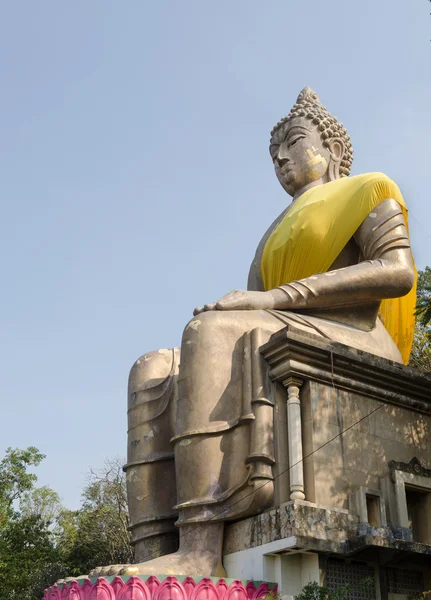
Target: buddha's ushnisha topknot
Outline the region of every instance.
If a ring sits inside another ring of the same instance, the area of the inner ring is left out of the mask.
[[[325,147],[328,147],[332,139],[337,138],[341,139],[344,143],[345,149],[340,165],[340,172],[341,176],[349,176],[353,158],[353,150],[349,135],[343,125],[334,117],[329,112],[320,102],[319,96],[311,87],[305,87],[300,93],[295,104],[287,116],[280,120],[271,132],[271,139],[270,144],[277,143],[277,134],[282,131],[284,133],[286,125],[291,118],[296,117],[304,117],[311,120],[318,128]]]

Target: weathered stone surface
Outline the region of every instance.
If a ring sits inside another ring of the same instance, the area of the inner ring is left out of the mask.
[[[412,474],[431,478],[431,470],[423,466],[420,462],[416,456],[408,463],[398,462],[394,460],[391,460],[388,465],[391,471],[397,470]]]
[[[359,521],[358,517],[350,514],[348,510],[321,507],[308,502],[298,501],[289,501],[278,508],[267,511],[259,515],[227,526],[223,553],[228,554],[269,543],[281,539],[293,536],[313,539],[317,541],[328,542],[338,544],[346,541],[350,535],[355,535]]]
[[[403,531],[398,528],[392,529],[388,527],[372,528],[368,524],[360,523],[356,516],[345,510],[325,508],[301,501],[287,502],[278,508],[227,526],[223,550],[223,554],[231,554],[287,538],[296,537],[296,548],[310,551],[332,553],[342,556],[349,556],[368,547],[391,549],[408,553],[418,553],[424,556],[431,556],[431,546],[411,541],[411,530]]]
[[[304,472],[306,500],[325,506],[349,509],[349,496],[359,488],[375,489],[385,504],[385,513],[389,519],[388,525],[395,530],[405,526],[406,517],[400,516],[391,498],[404,492],[388,482],[382,489],[382,480],[398,468],[417,477],[422,473],[428,476],[429,470],[425,465],[430,462],[431,400],[431,377],[418,374],[415,370],[334,342],[311,337],[305,333],[288,328],[273,336],[262,352],[270,366],[270,376],[273,380],[285,382],[294,377],[305,382],[301,390],[302,422],[302,440],[304,448]]]
[[[297,330],[293,327],[286,327],[271,338],[261,351],[271,368],[270,375],[273,380],[280,381],[292,375],[307,380],[327,383],[332,387],[342,391],[354,392],[369,398],[376,398],[394,406],[401,406],[415,410],[419,414],[431,414],[431,401],[430,397],[431,377],[414,369],[355,348],[333,341],[326,340],[306,332]]]

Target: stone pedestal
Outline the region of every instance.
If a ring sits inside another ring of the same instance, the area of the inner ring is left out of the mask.
[[[223,555],[223,563],[228,575],[242,578],[255,577],[277,582],[283,600],[292,600],[309,581],[316,581],[333,591],[339,586],[348,584],[356,587],[363,578],[373,579],[373,592],[358,592],[357,598],[387,598],[404,590],[413,595],[420,589],[431,589],[431,378],[403,365],[291,328],[287,328],[273,336],[260,350],[268,365],[273,388],[275,456],[275,507],[256,516],[226,525]]]
[[[275,594],[278,586],[258,581],[243,581],[231,579],[215,578],[198,578],[160,575],[159,577],[155,576],[123,577],[118,576],[93,579],[89,578],[74,580],[58,585],[54,585],[45,591],[44,600],[255,600],[266,597],[271,591]]]

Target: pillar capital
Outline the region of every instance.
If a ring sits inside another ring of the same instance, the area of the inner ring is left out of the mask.
[[[282,383],[285,388],[290,388],[288,387],[294,386],[300,388],[303,384],[303,379],[294,376],[290,376],[285,379],[282,380]]]

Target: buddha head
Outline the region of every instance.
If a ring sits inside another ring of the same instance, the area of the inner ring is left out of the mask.
[[[297,101],[287,116],[280,120],[271,132],[270,153],[274,164],[277,177],[282,186],[289,195],[294,196],[299,190],[314,183],[325,183],[349,175],[353,157],[353,151],[349,136],[343,125],[322,106],[318,96],[311,88],[305,87],[299,95]]]

